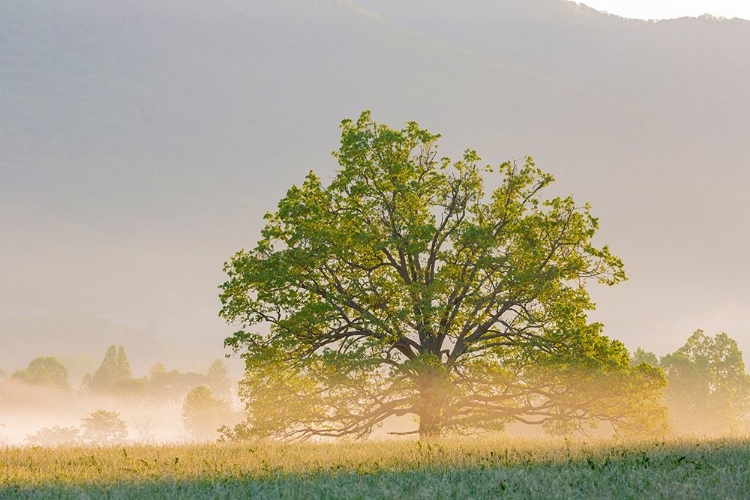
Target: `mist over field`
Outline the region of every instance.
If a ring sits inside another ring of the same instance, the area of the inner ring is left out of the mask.
[[[296,0],[205,3],[137,0],[122,3],[10,1],[0,5],[0,344],[0,368],[7,379],[39,356],[55,356],[66,368],[71,391],[78,391],[98,368],[109,345],[124,345],[139,395],[156,392],[152,368],[159,363],[186,376],[158,406],[140,409],[119,398],[28,395],[29,401],[46,400],[43,406],[0,415],[0,434],[18,444],[41,427],[79,425],[83,417],[102,407],[120,412],[134,437],[137,419],[166,414],[155,426],[154,439],[185,441],[180,408],[192,382],[203,385],[209,364],[227,353],[222,341],[235,330],[219,318],[218,286],[227,279],[221,265],[238,250],[255,246],[267,212],[312,169],[327,182],[335,177],[339,122],[369,108],[379,121],[397,126],[411,119],[442,136],[440,153],[457,158],[468,147],[493,165],[528,155],[557,179],[551,192],[590,202],[602,226],[595,239],[623,259],[629,280],[614,288],[593,287],[594,320],[604,322],[604,335],[661,356],[675,352],[696,329],[727,333],[746,354],[750,349],[750,269],[745,263],[750,250],[748,130],[750,122],[750,21],[704,17],[655,22],[622,19],[566,0]],[[235,423],[241,404],[236,391],[226,393],[227,423]],[[242,376],[243,362],[236,356],[226,361],[233,384]],[[8,384],[4,398],[21,397]]]

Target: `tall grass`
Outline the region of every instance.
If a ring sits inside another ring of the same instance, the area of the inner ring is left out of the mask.
[[[501,495],[522,498],[741,498],[750,497],[750,441],[736,439],[651,441],[647,442],[621,441],[542,440],[495,438],[489,439],[452,439],[429,442],[387,441],[282,444],[278,443],[218,444],[187,446],[135,446],[100,448],[8,448],[0,450],[0,498],[201,498],[496,498]]]

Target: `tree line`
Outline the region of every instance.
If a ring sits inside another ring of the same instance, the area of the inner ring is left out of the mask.
[[[26,442],[33,445],[120,444],[127,441],[150,442],[155,439],[155,417],[174,412],[179,414],[185,439],[203,441],[217,438],[218,427],[237,420],[230,402],[233,384],[228,375],[225,362],[219,358],[210,364],[206,374],[167,369],[161,362],[152,366],[147,376],[137,378],[133,376],[128,358],[123,345],[113,345],[108,348],[100,365],[93,373],[86,374],[78,387],[74,388],[68,378],[68,371],[64,364],[54,356],[41,356],[31,360],[26,368],[17,370],[8,378],[0,382],[0,415],[26,411],[47,413],[51,407],[66,412],[67,408],[75,408],[92,399],[113,406],[128,406],[139,409],[142,415],[128,422],[114,409],[98,409],[83,416],[78,426],[55,425],[42,428],[26,437]]]
[[[674,352],[659,358],[653,353],[639,348],[633,353],[632,360],[633,364],[647,363],[660,368],[665,372],[668,382],[663,401],[669,411],[670,423],[675,432],[691,434],[713,434],[750,432],[750,422],[746,419],[750,413],[750,376],[746,372],[743,356],[735,340],[725,333],[720,333],[712,337],[705,334],[703,330],[698,330],[689,337],[684,345]]]

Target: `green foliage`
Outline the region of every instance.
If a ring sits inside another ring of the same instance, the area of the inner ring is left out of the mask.
[[[173,404],[181,404],[188,391],[192,388],[201,385],[211,385],[211,378],[203,374],[192,372],[181,372],[177,369],[169,370],[160,362],[150,368],[147,385],[147,391],[152,401]]]
[[[13,373],[13,378],[15,378],[31,384],[46,386],[64,390],[69,390],[68,373],[66,368],[56,357],[37,357],[31,361],[26,369],[18,370]]]
[[[222,396],[227,397],[231,394],[231,382],[229,378],[226,364],[223,359],[219,358],[212,362],[208,370],[208,381],[209,387],[213,392]]]
[[[144,387],[143,382],[133,379],[129,362],[123,346],[112,345],[107,350],[100,366],[87,381],[89,389],[95,392],[115,392],[123,394],[130,394],[144,392]]]
[[[341,168],[329,186],[311,171],[301,186],[293,186],[269,215],[261,239],[253,250],[237,252],[224,267],[229,279],[222,285],[222,317],[242,327],[225,343],[243,355],[248,369],[240,390],[249,410],[243,432],[284,437],[367,435],[387,417],[416,415],[421,436],[435,436],[446,430],[496,429],[513,420],[537,424],[612,422],[617,430],[658,428],[662,410],[655,402],[665,383],[658,370],[632,366],[624,346],[601,335],[601,325],[588,323],[586,313],[594,307],[585,286],[591,281],[611,286],[625,279],[621,262],[606,246],[598,247],[591,242],[599,224],[586,205],[576,204],[571,197],[545,199],[542,192],[554,181],[528,158],[522,166],[509,161],[496,168],[480,165],[480,157],[469,149],[457,163],[437,156],[437,136],[411,122],[399,131],[377,123],[365,111],[357,121],[344,120],[337,159]],[[500,187],[485,194],[484,178],[495,175]]]
[[[87,415],[87,416],[81,419],[82,423],[82,439],[91,444],[104,445],[123,444],[127,438],[128,434],[126,423],[120,417],[119,413],[115,411],[108,411],[100,409]]]
[[[56,426],[49,428],[42,428],[34,434],[26,436],[26,441],[33,446],[69,446],[77,444],[79,439],[79,429],[75,427],[65,427]]]
[[[652,366],[659,366],[659,361],[656,355],[652,352],[647,352],[641,348],[639,346],[634,352],[631,358],[631,364],[638,365],[642,363],[646,363]]]
[[[217,438],[219,430],[231,417],[231,411],[228,402],[215,397],[209,388],[205,386],[199,386],[190,390],[185,398],[182,408],[182,420],[186,430],[192,439],[199,441],[213,440]]]
[[[703,434],[725,433],[739,430],[741,419],[750,412],[750,375],[746,375],[743,357],[735,340],[723,332],[713,337],[707,336],[702,330],[698,330],[688,338],[684,345],[675,352],[662,358],[661,365],[666,372],[669,382],[669,387],[665,394],[665,400],[674,423],[675,430],[688,433]]]

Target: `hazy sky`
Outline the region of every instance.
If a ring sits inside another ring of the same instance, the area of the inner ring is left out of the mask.
[[[203,366],[222,353],[222,339],[232,331],[219,317],[218,285],[227,279],[221,267],[232,254],[257,242],[265,213],[311,169],[328,180],[337,168],[329,152],[338,146],[340,120],[370,108],[376,120],[396,126],[410,119],[443,136],[441,152],[454,158],[469,146],[493,164],[531,154],[541,168],[557,176],[556,193],[591,202],[602,226],[598,239],[624,260],[630,281],[612,289],[593,290],[598,309],[592,318],[604,323],[609,336],[663,354],[676,350],[697,327],[713,334],[725,330],[750,353],[750,267],[745,265],[750,252],[747,139],[750,124],[749,22],[708,20],[644,24],[598,13],[565,0],[304,0],[251,0],[213,4],[175,0],[102,3],[95,0],[0,2],[0,321],[0,367],[8,372],[26,364],[33,355],[77,354],[83,346],[99,359],[106,345],[127,337],[126,349],[186,370],[157,352],[154,341],[201,351],[194,361]],[[710,13],[728,15],[733,2],[718,0],[697,9],[687,0],[666,15]],[[626,1],[634,15],[657,16],[635,8],[669,3]],[[615,10],[618,1],[586,1],[587,5]],[[136,347],[134,328],[151,336]]]
[[[599,10],[630,18],[651,19],[666,19],[690,16],[699,16],[707,13],[719,17],[750,19],[750,1],[744,0],[587,0],[578,2]]]

